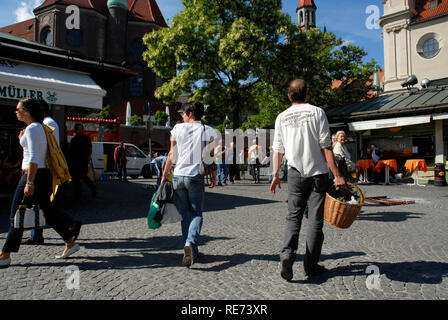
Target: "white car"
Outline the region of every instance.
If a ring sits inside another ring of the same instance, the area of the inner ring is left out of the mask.
[[[116,174],[117,172],[114,161],[114,150],[120,144],[117,142],[92,142],[92,156],[91,156],[95,173],[100,175],[104,173],[107,174]],[[136,146],[129,143],[124,144],[126,150],[127,160],[127,175],[136,180],[139,176],[143,176],[145,179],[152,178],[151,163],[151,158],[148,156]]]

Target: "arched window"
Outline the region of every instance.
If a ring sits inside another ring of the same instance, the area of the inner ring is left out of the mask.
[[[143,68],[140,64],[136,64],[132,66],[131,66],[130,70],[139,74],[135,76],[130,79],[130,92],[131,96],[135,97],[139,97],[143,96]]]
[[[303,11],[300,11],[299,18],[299,25],[301,26],[304,24],[303,17],[304,19],[303,15]]]
[[[51,30],[50,27],[46,27],[42,30],[41,35],[41,43],[42,43],[48,46],[53,46],[53,35]]]

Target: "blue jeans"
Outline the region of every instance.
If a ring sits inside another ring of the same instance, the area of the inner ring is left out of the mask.
[[[182,234],[182,238],[185,244],[191,246],[195,255],[198,255],[198,244],[203,221],[202,215],[204,203],[204,184],[202,175],[198,175],[193,177],[181,176],[173,176],[174,198],[174,202],[176,207],[181,214],[183,219],[181,223]]]
[[[222,164],[217,164],[217,175],[218,183],[226,183],[229,171],[228,167],[229,166],[224,163]]]

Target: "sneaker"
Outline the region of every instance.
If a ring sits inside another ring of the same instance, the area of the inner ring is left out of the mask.
[[[305,273],[309,277],[315,277],[320,275],[329,270],[325,268],[326,267],[320,265],[316,265],[313,269]]]
[[[222,187],[223,186],[222,183],[218,183],[217,185]]]
[[[286,280],[289,281],[291,281],[293,277],[293,270],[292,265],[293,267],[293,262],[289,259],[285,259],[281,260],[281,277]]]
[[[184,248],[184,255],[182,261],[183,265],[187,267],[188,268],[190,268],[193,263],[193,250],[191,246],[187,245]]]

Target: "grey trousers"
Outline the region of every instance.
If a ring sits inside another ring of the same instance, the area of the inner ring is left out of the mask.
[[[319,261],[324,238],[323,230],[324,218],[324,206],[325,196],[330,186],[328,174],[319,175],[312,177],[302,177],[299,171],[291,167],[288,173],[288,213],[286,219],[284,244],[280,256],[281,260],[287,259],[295,262],[301,225],[305,209],[308,207],[308,225],[306,245],[306,252],[304,258],[304,266],[306,274],[315,268]]]

